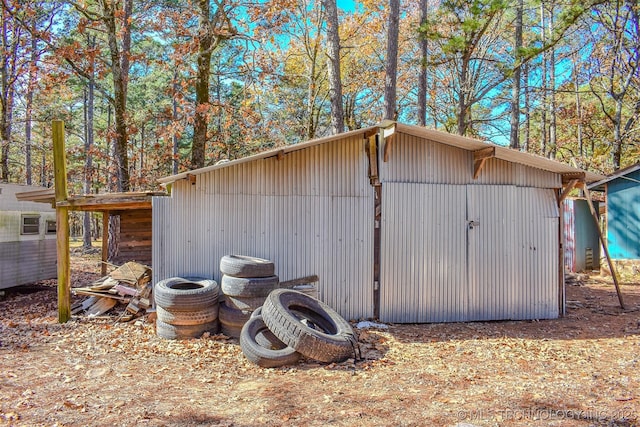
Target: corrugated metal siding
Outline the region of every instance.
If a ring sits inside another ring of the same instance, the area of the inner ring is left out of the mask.
[[[490,159],[486,162],[477,180],[473,179],[474,164],[473,159],[473,152],[427,140],[399,132],[393,134],[388,161],[380,163],[380,174],[382,182],[403,182],[444,184],[511,185],[541,188],[561,188],[561,176],[557,174],[526,166],[497,159]]]
[[[516,277],[519,282],[524,296],[521,300],[513,319],[535,319],[556,318],[559,314],[559,226],[559,212],[554,190],[545,189],[527,188],[519,191],[517,212],[522,223],[519,233],[520,258],[516,264],[518,268]]]
[[[504,186],[466,186],[399,184],[386,183],[383,187],[382,223],[381,320],[401,323],[513,319],[553,318],[558,316],[558,211],[553,190]],[[474,221],[474,227],[469,227],[469,221]]]
[[[282,281],[317,273],[320,279],[319,297],[348,319],[373,316],[373,190],[367,179],[367,163],[361,138],[354,137],[346,141],[338,141],[290,153],[279,160],[275,157],[212,171],[198,176],[195,186],[180,180],[173,185],[172,197],[153,199],[153,249],[154,281],[173,276],[196,275],[220,279],[219,260],[225,254],[243,254],[272,259],[276,264],[276,271]]]
[[[640,246],[637,241],[640,234],[640,186],[637,181],[640,181],[640,171],[634,171],[625,176],[631,179],[623,177],[612,180],[607,185],[607,242],[611,257],[615,259],[640,259]]]
[[[15,242],[8,242],[0,243],[0,289],[27,284],[47,279],[55,278],[57,274],[57,264],[56,239],[47,239],[45,240],[34,240]]]
[[[574,199],[564,199],[562,207],[563,205],[564,251],[564,267],[572,272],[578,271],[576,261],[576,247],[574,203]]]
[[[597,226],[592,216],[586,200],[579,198],[574,199],[565,199],[563,202],[564,250],[565,268],[573,272],[589,271],[595,268],[599,268],[600,250],[600,245]],[[591,252],[592,256],[591,262],[587,262],[587,251]],[[596,211],[598,211],[598,201],[593,201]]]
[[[381,271],[381,296],[380,319],[385,322],[408,323],[462,321],[466,319],[467,292],[466,279],[466,186],[387,183],[382,188]]]

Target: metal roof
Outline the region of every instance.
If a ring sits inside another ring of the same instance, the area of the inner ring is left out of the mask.
[[[136,192],[114,193],[95,194],[75,196],[70,196],[66,201],[55,202],[55,188],[48,189],[16,193],[16,198],[20,201],[30,201],[50,204],[54,207],[66,207],[72,210],[81,211],[102,211],[119,210],[142,209],[151,209],[152,197],[157,196],[168,195],[164,192]]]
[[[603,191],[605,189],[604,185],[615,179],[622,178],[629,174],[634,172],[640,169],[640,162],[633,165],[619,170],[611,174],[605,178],[588,186],[588,188],[592,190]],[[634,181],[638,182],[633,179],[629,178],[624,178]]]
[[[491,147],[495,149],[494,157],[500,159],[559,174],[579,174],[584,173],[586,182],[593,182],[602,180],[604,176],[586,171],[563,163],[540,156],[515,150],[476,139],[457,135],[413,125],[409,125],[385,121],[378,125],[312,140],[298,144],[280,147],[250,156],[162,178],[158,180],[161,184],[167,184],[211,171],[261,159],[279,156],[292,152],[327,143],[344,139],[360,134],[369,134],[381,128],[388,129],[395,125],[395,131],[427,139],[439,143],[470,151],[475,151]]]

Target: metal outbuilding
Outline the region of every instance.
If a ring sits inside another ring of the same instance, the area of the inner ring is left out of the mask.
[[[611,258],[618,260],[639,264],[640,258],[640,163],[619,170],[605,178],[589,186],[591,190],[604,191],[606,195],[606,236]]]
[[[200,276],[220,279],[219,260],[224,254],[245,254],[274,260],[281,281],[314,274],[319,275],[319,297],[348,319],[378,317],[381,321],[397,323],[556,318],[564,311],[562,224],[559,206],[572,187],[599,180],[603,177],[551,160],[472,139],[399,123],[385,122],[380,125],[272,150],[256,155],[160,179],[171,189],[171,197],[153,197],[153,248],[154,282],[172,276]]]

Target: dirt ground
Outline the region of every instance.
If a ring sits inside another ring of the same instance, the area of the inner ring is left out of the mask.
[[[55,280],[9,290],[0,301],[0,425],[24,426],[456,426],[636,426],[640,419],[640,278],[629,275],[622,287],[628,310],[620,310],[612,282],[593,275],[581,286],[567,286],[568,314],[559,320],[407,325],[391,325],[385,330],[358,330],[363,359],[328,365],[306,360],[290,368],[262,369],[246,361],[236,340],[221,335],[182,341],[162,340],[154,334],[154,325],[143,318],[131,323],[115,323],[113,319],[91,319],[76,317],[66,324],[58,324]],[[97,278],[97,261],[74,256],[72,264],[73,286],[82,286]]]

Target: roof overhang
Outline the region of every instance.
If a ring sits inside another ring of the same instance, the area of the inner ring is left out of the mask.
[[[21,201],[30,201],[35,202],[48,203],[55,207],[64,207],[74,211],[115,211],[141,209],[151,209],[152,205],[152,198],[155,196],[167,196],[166,192],[138,192],[110,193],[74,196],[69,197],[66,201],[55,202],[55,189],[51,189],[25,192],[16,194],[16,198]]]
[[[604,191],[608,183],[616,179],[625,179],[639,183],[640,181],[626,176],[627,175],[634,172],[640,170],[640,163],[636,163],[636,164],[617,171],[611,174],[605,178],[598,181],[588,186],[589,190],[600,191]]]
[[[478,162],[483,163],[490,158],[494,158],[539,169],[562,175],[564,183],[575,179],[587,183],[602,180],[604,176],[579,169],[563,163],[540,156],[515,150],[479,140],[430,129],[423,127],[398,123],[390,121],[384,121],[378,125],[313,140],[293,145],[281,147],[250,156],[162,178],[158,180],[161,184],[166,185],[182,179],[195,180],[197,175],[257,160],[283,156],[284,154],[359,135],[368,136],[380,131],[385,138],[396,132],[415,136],[468,151],[474,152],[474,159]]]

